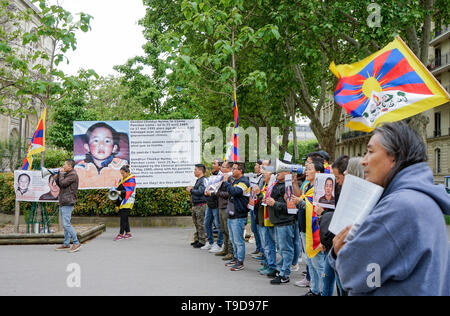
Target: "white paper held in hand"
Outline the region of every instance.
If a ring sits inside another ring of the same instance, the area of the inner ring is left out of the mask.
[[[347,237],[351,239],[356,231],[379,200],[384,190],[384,188],[361,178],[351,175],[346,175],[340,195],[332,220],[329,227],[329,231],[336,235],[349,225],[353,225],[353,226]]]

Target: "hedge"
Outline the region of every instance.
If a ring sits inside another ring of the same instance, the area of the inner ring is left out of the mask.
[[[130,215],[135,217],[158,216],[187,216],[191,215],[191,205],[190,195],[186,192],[185,188],[166,188],[162,189],[137,189],[135,205]],[[74,210],[73,216],[116,216],[114,203],[107,198],[108,190],[79,190],[77,198],[77,203]],[[14,182],[14,177],[13,173],[0,173],[0,212],[7,214],[14,214],[15,206]],[[57,214],[57,207],[56,203],[47,203],[47,209],[50,215]],[[20,202],[21,213],[26,214],[31,208],[31,203],[25,202]]]

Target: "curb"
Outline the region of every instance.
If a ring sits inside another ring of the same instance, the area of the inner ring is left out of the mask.
[[[50,234],[13,234],[0,236],[0,245],[25,245],[48,244],[62,244],[64,240],[64,233],[52,233]],[[103,233],[106,229],[106,225],[100,224],[82,233],[76,233],[80,243],[83,243],[98,236]]]

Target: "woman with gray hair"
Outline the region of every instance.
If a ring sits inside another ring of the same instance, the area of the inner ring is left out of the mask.
[[[390,123],[376,129],[368,144],[368,151],[362,162],[364,169],[365,179],[383,187],[384,191],[379,201],[363,222],[351,241],[345,242],[350,226],[338,234],[333,240],[333,247],[329,255],[330,264],[337,270],[344,289],[351,295],[435,295],[450,296],[450,268],[448,236],[443,214],[450,214],[450,197],[443,186],[434,184],[432,171],[427,163],[426,148],[420,137],[404,123]]]
[[[348,175],[347,174],[359,177],[363,179],[364,179],[364,168],[362,165],[363,158],[361,157],[353,157],[349,159],[347,168],[345,172],[344,171],[344,175]]]

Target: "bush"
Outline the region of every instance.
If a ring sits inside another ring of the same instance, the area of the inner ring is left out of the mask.
[[[190,196],[184,188],[143,189],[137,188],[136,203],[130,215],[135,217],[158,216],[186,216],[191,215],[191,205]],[[77,203],[74,210],[73,216],[116,216],[114,203],[107,198],[108,190],[79,190],[77,198]],[[14,179],[13,173],[0,173],[0,211],[7,214],[14,214],[15,206]],[[57,203],[47,203],[46,205],[49,216],[56,216],[58,209]],[[27,202],[21,202],[20,205],[22,214],[27,214],[31,207],[31,203]],[[48,164],[50,168],[57,167],[58,165]]]

